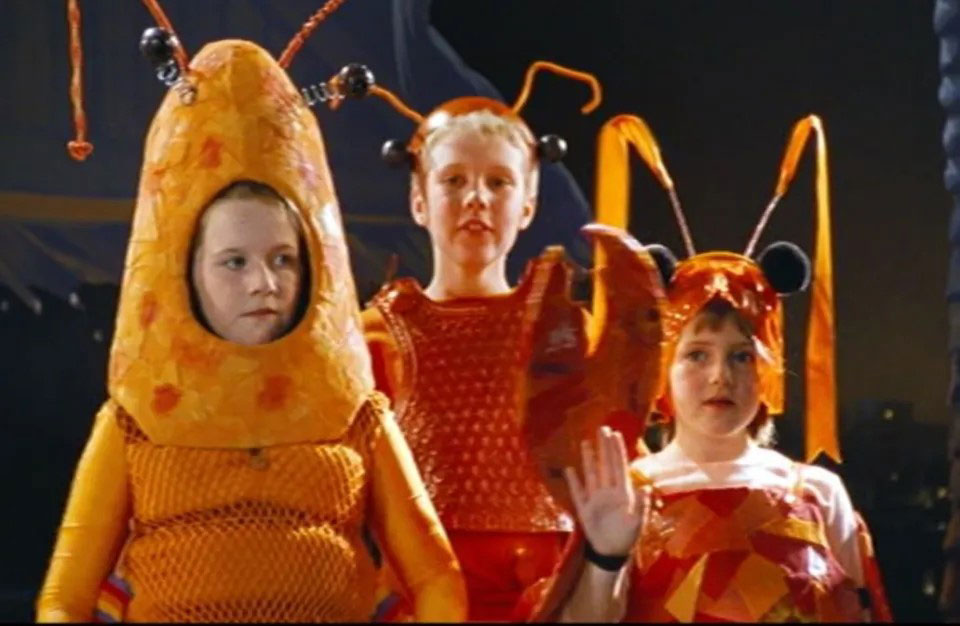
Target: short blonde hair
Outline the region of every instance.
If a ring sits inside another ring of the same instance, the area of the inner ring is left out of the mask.
[[[539,181],[539,165],[535,152],[535,141],[533,135],[524,123],[518,119],[510,119],[484,109],[450,117],[448,121],[428,134],[421,148],[416,169],[421,175],[430,169],[429,156],[432,149],[442,140],[458,133],[473,132],[486,136],[498,136],[504,138],[512,145],[524,151],[529,159],[527,174],[525,181],[529,190],[536,191]]]

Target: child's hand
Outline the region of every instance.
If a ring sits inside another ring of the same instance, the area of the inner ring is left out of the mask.
[[[584,484],[580,481],[575,470],[571,467],[566,468],[566,477],[577,513],[587,539],[597,553],[607,556],[620,556],[628,554],[636,541],[641,528],[645,506],[631,484],[624,441],[621,434],[605,426],[598,429],[596,447],[585,439],[581,447]]]

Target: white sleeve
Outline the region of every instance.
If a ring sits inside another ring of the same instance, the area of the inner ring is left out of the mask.
[[[856,515],[850,498],[840,478],[831,471],[816,466],[805,466],[806,483],[816,491],[824,518],[826,537],[833,555],[850,578],[860,587],[865,586],[865,581],[858,541]]]

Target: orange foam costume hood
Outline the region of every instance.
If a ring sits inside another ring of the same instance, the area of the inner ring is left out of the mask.
[[[255,448],[279,444],[340,438],[373,388],[369,359],[360,324],[358,304],[338,205],[318,123],[282,67],[265,50],[249,42],[232,40],[209,43],[192,59],[183,76],[195,92],[188,104],[174,88],[168,92],[149,129],[110,358],[109,393],[130,413],[154,443],[164,445]],[[219,191],[236,180],[253,180],[270,186],[288,200],[301,220],[311,276],[309,302],[305,315],[288,334],[266,345],[244,346],[226,341],[205,330],[191,311],[188,278],[190,243],[204,208]]]

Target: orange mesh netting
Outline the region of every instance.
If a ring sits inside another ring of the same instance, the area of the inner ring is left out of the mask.
[[[125,437],[133,500],[134,535],[121,564],[134,592],[127,617],[134,621],[222,622],[227,621],[323,621],[366,620],[373,610],[375,569],[361,535],[369,489],[368,471],[373,444],[380,430],[373,406],[366,405],[343,441],[325,445],[297,444],[258,450],[223,450],[160,446],[150,443],[128,415],[120,411],[117,416]]]

